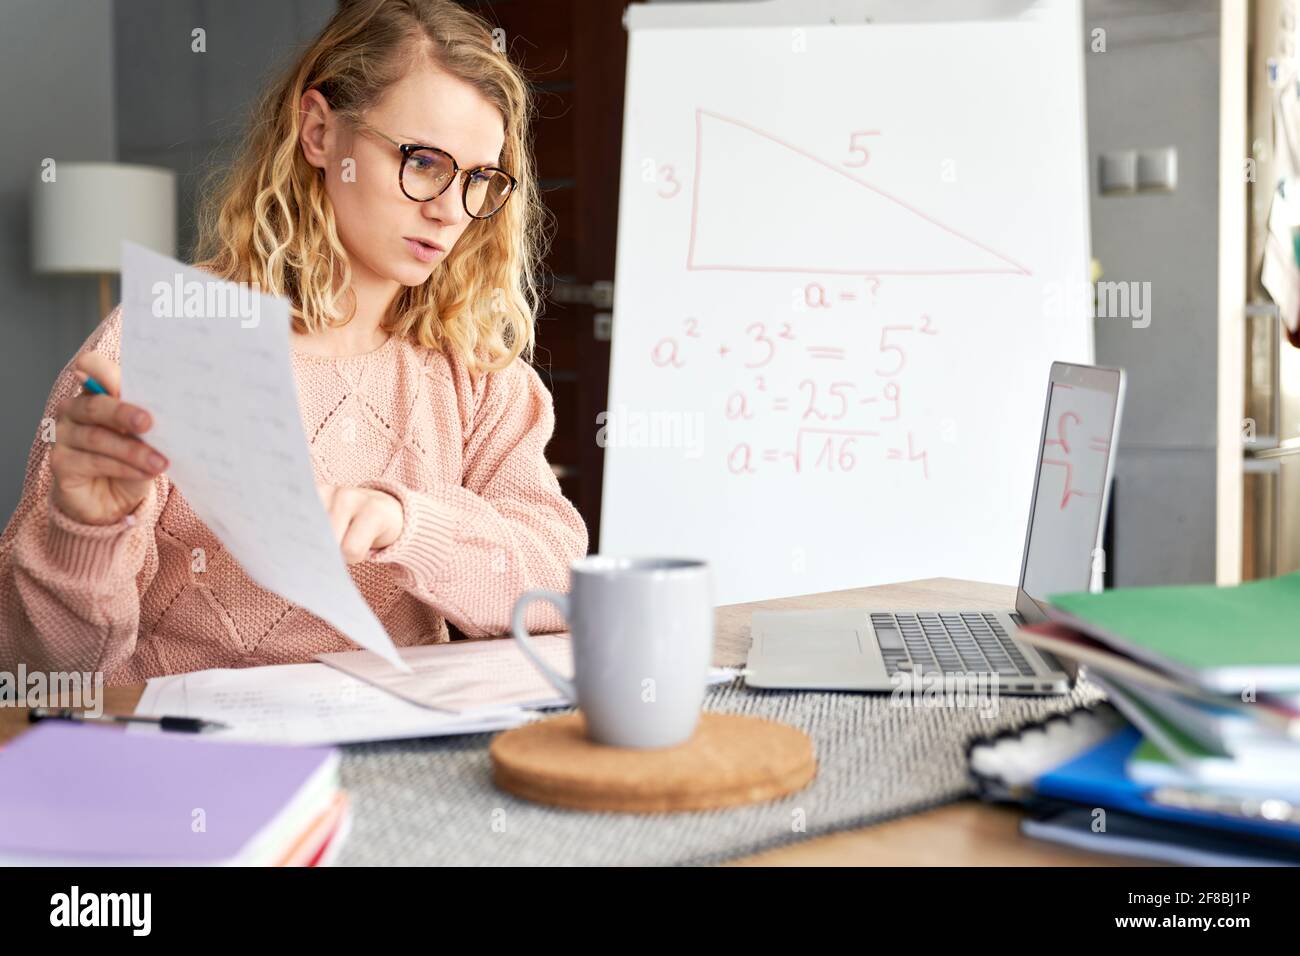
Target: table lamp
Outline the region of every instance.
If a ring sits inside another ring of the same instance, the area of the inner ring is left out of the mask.
[[[120,271],[121,240],[130,240],[167,256],[176,256],[176,179],[174,171],[159,167],[108,163],[59,161],[53,167],[53,181],[38,179],[33,188],[32,219],[32,260],[35,273],[53,275],[97,275],[99,279],[99,322],[112,309],[111,276]]]

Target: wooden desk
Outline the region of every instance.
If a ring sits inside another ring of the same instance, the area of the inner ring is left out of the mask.
[[[816,838],[740,860],[736,865],[843,866],[862,865],[1114,865],[1133,861],[1070,850],[1025,838],[1017,830],[1020,814],[1012,809],[987,806],[972,800],[877,825]],[[749,623],[751,611],[761,608],[784,609],[859,607],[874,609],[1003,609],[1014,605],[1014,587],[939,578],[721,607],[717,609],[714,661],[717,666],[743,666],[750,643]],[[105,712],[131,714],[145,687],[141,684],[105,688]],[[22,708],[0,708],[0,742],[26,730],[26,714]]]
[[[1024,837],[1017,828],[1021,815],[1017,810],[965,800],[937,809],[856,830],[844,831],[746,858],[732,865],[840,866],[873,865],[973,865],[1084,866],[1133,864],[1142,862],[1072,850]],[[755,609],[861,608],[887,610],[1005,609],[1014,606],[1015,588],[946,578],[934,578],[909,582],[719,607],[716,614],[715,665],[736,666],[745,663],[750,643],[749,617]]]

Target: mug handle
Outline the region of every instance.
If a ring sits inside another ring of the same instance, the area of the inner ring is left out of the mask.
[[[567,622],[569,617],[569,596],[543,589],[534,589],[526,592],[516,601],[512,616],[512,633],[524,654],[552,685],[573,704],[577,705],[577,693],[572,681],[561,676],[542,659],[528,639],[530,636],[526,628],[524,619],[528,606],[533,602],[539,600],[545,601],[553,605]]]

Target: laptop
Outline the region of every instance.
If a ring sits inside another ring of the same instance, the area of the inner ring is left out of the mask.
[[[1104,560],[1102,545],[1125,383],[1123,370],[1055,362],[1051,368],[1015,607],[997,611],[864,610],[754,611],[751,621],[752,640],[746,671],[747,684],[759,688],[891,691],[911,678],[978,674],[985,686],[1007,694],[1062,694],[1072,687],[1076,668],[1015,639],[1016,629],[1047,620],[1044,608],[1048,595],[1099,589]]]

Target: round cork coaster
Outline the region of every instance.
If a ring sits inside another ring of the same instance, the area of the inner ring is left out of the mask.
[[[718,809],[774,800],[802,789],[816,776],[816,762],[812,740],[799,730],[773,721],[743,715],[703,713],[692,739],[677,747],[650,750],[612,747],[592,742],[585,735],[585,722],[580,712],[531,723],[499,734],[490,745],[495,784],[511,794],[535,802],[583,810],[643,813]]]

